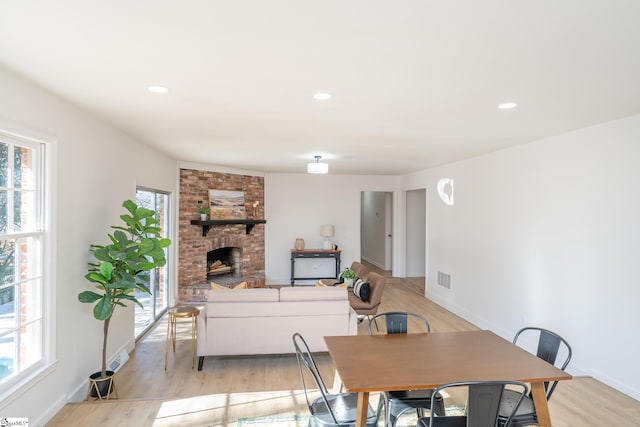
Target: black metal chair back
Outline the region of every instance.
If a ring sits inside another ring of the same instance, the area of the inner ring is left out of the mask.
[[[384,408],[386,421],[385,425],[393,427],[401,415],[410,410],[416,410],[419,417],[424,415],[424,410],[431,410],[438,414],[444,413],[444,405],[442,397],[433,395],[433,389],[390,391],[381,393],[381,398],[379,402],[378,413]],[[375,326],[376,334],[406,334],[410,332],[422,332],[430,333],[430,326],[426,318],[417,314],[408,312],[387,312],[377,314],[371,318],[368,325],[369,333],[374,335],[373,326]]]
[[[572,349],[568,342],[559,335],[552,331],[543,328],[535,327],[525,327],[518,331],[514,338],[513,343],[518,344],[519,339],[524,338],[526,334],[533,333],[539,333],[536,355],[547,362],[558,367],[563,370],[567,367],[572,357]],[[549,383],[544,382],[547,400],[550,398],[557,385],[557,381]],[[557,360],[561,347],[564,347],[564,359],[561,364],[556,365]]]
[[[355,426],[357,414],[357,393],[345,393],[333,394],[329,393],[314,359],[306,342],[300,333],[295,333],[292,337],[294,345],[306,401],[311,416],[309,422],[309,427],[348,427]],[[309,388],[305,379],[307,376],[311,377],[322,396],[312,401],[309,396]],[[368,406],[366,426],[375,427],[377,423],[377,417],[370,406]]]
[[[441,396],[441,392],[449,388],[468,387],[466,410],[464,415],[459,414],[430,417],[420,418],[416,426],[420,427],[493,427],[497,425],[501,398],[506,386],[513,392],[517,392],[519,396],[511,413],[505,421],[509,422],[511,418],[528,392],[528,388],[526,384],[514,381],[487,381],[485,382],[461,382],[445,384],[435,389],[433,393]]]
[[[409,325],[410,319],[414,319],[420,326],[422,332],[430,333],[430,326],[426,318],[417,314],[408,312],[384,312],[371,317],[368,326],[369,334],[373,334],[372,324],[376,327],[376,333],[397,334],[405,334],[409,332]],[[377,322],[379,320],[384,320],[386,331],[381,331]]]

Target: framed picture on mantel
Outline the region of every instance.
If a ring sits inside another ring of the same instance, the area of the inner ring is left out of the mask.
[[[246,219],[244,193],[241,191],[233,191],[209,189],[210,219]]]

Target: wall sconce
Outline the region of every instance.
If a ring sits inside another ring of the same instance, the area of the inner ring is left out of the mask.
[[[447,178],[443,178],[438,181],[437,186],[437,190],[440,197],[443,202],[448,205],[453,206],[454,204],[454,183],[453,179]]]

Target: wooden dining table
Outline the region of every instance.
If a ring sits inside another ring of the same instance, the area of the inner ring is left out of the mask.
[[[370,392],[423,389],[431,389],[447,383],[469,381],[513,380],[529,383],[540,427],[551,427],[550,416],[543,382],[572,379],[570,375],[490,331],[479,330],[475,331],[441,332],[410,334],[336,336],[323,337],[346,392],[358,392],[357,427],[365,426],[369,396]]]

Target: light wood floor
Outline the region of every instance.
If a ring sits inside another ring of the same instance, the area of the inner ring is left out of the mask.
[[[120,399],[106,402],[87,402],[68,404],[46,425],[51,426],[236,426],[238,418],[283,414],[306,414],[307,410],[294,355],[206,358],[202,372],[191,369],[190,331],[185,323],[179,325],[176,355],[170,354],[168,370],[164,371],[166,324],[164,320],[137,344],[128,361],[115,376]],[[591,378],[583,377],[561,382],[550,402],[551,417],[554,427],[601,427],[606,426],[627,427],[640,426],[640,403]],[[404,310],[421,314],[428,318],[433,332],[446,331],[472,330],[476,327],[423,297],[424,278],[395,279],[389,277],[380,311]],[[325,353],[316,356],[324,379],[333,379],[333,369],[330,357]],[[359,333],[367,333],[364,321],[359,327]]]

